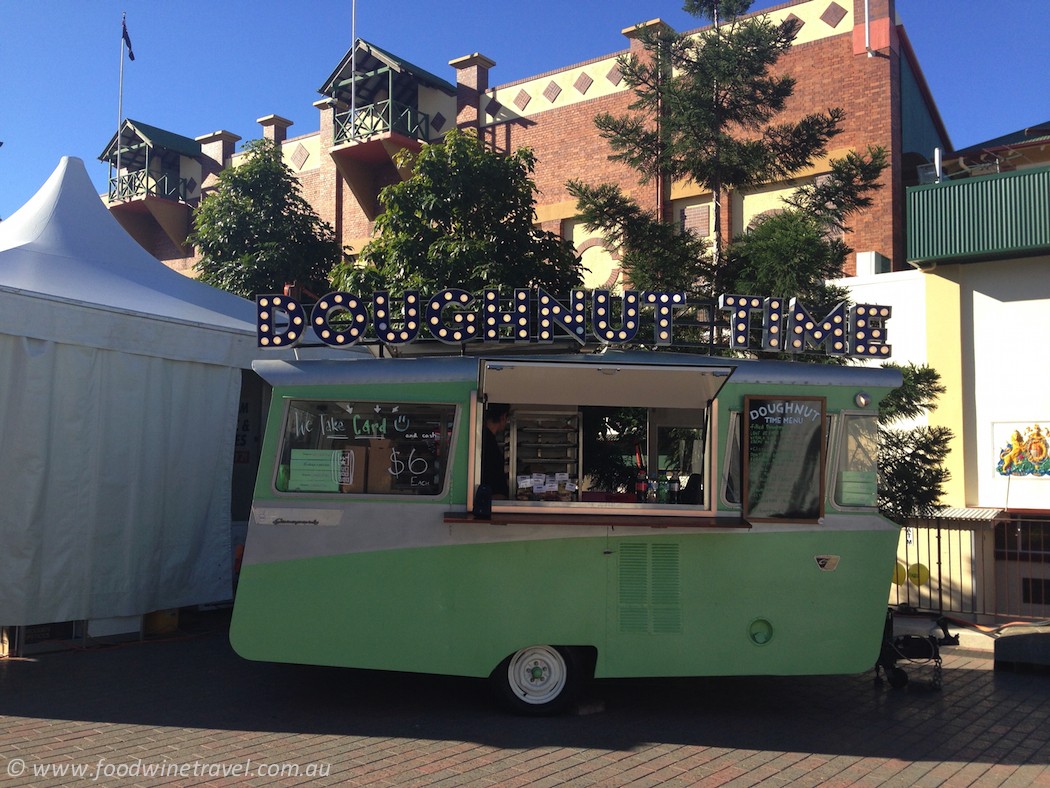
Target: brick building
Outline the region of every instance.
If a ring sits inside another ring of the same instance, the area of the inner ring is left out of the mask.
[[[625,49],[511,83],[493,85],[494,60],[477,53],[451,60],[449,81],[361,39],[320,86],[318,131],[289,137],[290,121],[273,114],[260,118],[261,135],[282,144],[285,160],[299,178],[305,197],[346,246],[358,249],[369,237],[378,209],[378,190],[402,176],[391,159],[397,150],[437,141],[453,126],[476,129],[487,144],[500,151],[530,146],[537,156],[538,223],[572,240],[590,272],[587,286],[615,285],[620,270],[601,240],[586,232],[575,219],[575,204],[564,186],[570,178],[618,184],[644,207],[711,236],[711,194],[691,183],[639,185],[637,173],[607,159],[611,150],[592,124],[596,113],[624,114],[632,97],[615,64],[619,54],[640,48],[637,24],[623,29]],[[858,252],[847,274],[905,269],[904,187],[918,182],[918,168],[932,159],[934,148],[948,149],[948,139],[894,8],[894,0],[792,0],[760,13],[775,23],[794,16],[801,24],[795,44],[777,65],[798,81],[784,119],[840,106],[846,113],[843,133],[832,140],[829,158],[878,144],[888,151],[891,163],[873,206],[855,218],[846,242]],[[124,151],[110,194],[110,208],[126,228],[149,251],[175,269],[190,273],[195,258],[184,242],[194,206],[222,168],[237,165],[236,135],[220,131],[190,139],[128,120],[100,156],[114,167],[118,148]],[[820,177],[828,168],[824,160],[792,180],[729,196],[721,212],[724,238],[743,230],[759,215],[778,208],[780,198],[804,181]]]

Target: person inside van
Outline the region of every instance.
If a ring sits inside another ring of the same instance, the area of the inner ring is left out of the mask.
[[[489,403],[486,408],[482,433],[481,472],[480,483],[488,486],[493,499],[508,499],[510,495],[509,485],[504,462],[504,453],[501,441],[506,428],[510,409],[510,405],[499,403]]]

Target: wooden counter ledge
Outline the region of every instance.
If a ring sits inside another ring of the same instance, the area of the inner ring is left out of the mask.
[[[652,515],[648,514],[576,514],[532,512],[494,512],[489,519],[476,518],[470,512],[449,512],[444,515],[444,523],[472,523],[498,525],[568,525],[610,527],[641,527],[660,528],[681,527],[688,528],[749,529],[751,524],[740,518],[726,518]]]

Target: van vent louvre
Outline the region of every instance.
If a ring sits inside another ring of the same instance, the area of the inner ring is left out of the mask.
[[[630,544],[622,544],[619,551],[619,627],[621,633],[678,634],[682,632],[681,603],[680,554],[679,544]]]

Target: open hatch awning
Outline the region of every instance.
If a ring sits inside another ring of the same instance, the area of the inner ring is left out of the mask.
[[[480,387],[489,402],[554,406],[581,405],[689,409],[702,409],[715,397],[734,370],[733,366],[702,366],[617,363],[614,359],[606,363],[556,363],[515,359],[511,360],[486,360],[482,366]]]

